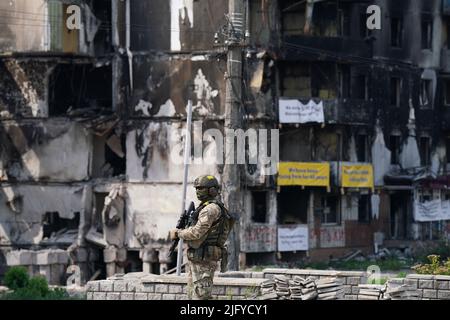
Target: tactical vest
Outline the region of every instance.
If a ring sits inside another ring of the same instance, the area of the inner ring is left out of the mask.
[[[221,202],[216,200],[208,200],[200,205],[194,213],[193,217],[192,226],[197,222],[199,213],[209,204],[213,203],[219,206],[221,210],[220,216],[212,225],[206,236],[206,237],[198,248],[188,248],[188,258],[192,261],[219,261],[227,252],[225,247],[225,243],[232,228],[233,224],[232,219],[227,210]]]

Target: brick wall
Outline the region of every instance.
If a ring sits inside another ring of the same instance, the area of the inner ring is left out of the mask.
[[[155,275],[143,273],[132,273],[121,276],[116,275],[105,280],[87,282],[87,300],[183,300],[187,299],[187,278],[184,276]],[[254,298],[259,295],[259,288],[264,279],[260,278],[240,278],[216,277],[214,280],[213,295],[213,299],[236,300],[249,299]]]
[[[450,300],[450,276],[429,275],[412,274],[403,279],[393,279],[389,280],[399,284],[404,284],[409,286],[413,289],[418,293],[418,298],[422,300]]]

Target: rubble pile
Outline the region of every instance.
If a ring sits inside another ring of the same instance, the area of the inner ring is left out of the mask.
[[[387,285],[376,285],[366,284],[364,285],[358,285],[359,291],[358,295],[357,300],[386,300],[387,298],[385,294],[387,289]]]
[[[283,300],[287,299],[294,300],[332,300],[343,299],[344,293],[343,282],[336,278],[326,278],[318,280],[311,277],[305,279],[295,275],[292,280],[283,275],[276,275],[273,280],[267,280],[261,284],[261,291],[262,295],[259,299],[263,300],[276,299]]]
[[[273,280],[269,279],[269,280],[263,282],[260,287],[261,287],[261,294],[260,299],[263,300],[274,300],[278,298],[278,296],[276,292],[275,291],[275,283]]]
[[[343,299],[344,295],[344,290],[342,281],[336,278],[324,278],[326,279],[321,279],[316,282],[316,286],[318,295],[318,300],[334,300]]]
[[[387,287],[387,299],[394,300],[415,300],[419,299],[418,292],[412,286],[406,285],[401,285],[399,286],[394,284],[394,285],[389,284]]]

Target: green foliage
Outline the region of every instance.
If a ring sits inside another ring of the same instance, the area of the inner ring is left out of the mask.
[[[14,267],[9,270],[5,276],[5,284],[14,291],[1,295],[0,300],[72,300],[77,298],[71,298],[65,290],[60,288],[52,289],[49,288],[47,281],[44,277],[40,276],[29,278],[25,268],[18,268]]]
[[[44,297],[49,294],[50,290],[48,286],[47,280],[43,277],[41,276],[37,276],[32,278],[31,278],[27,287],[27,290],[34,295],[38,297]]]
[[[443,260],[447,260],[450,256],[450,246],[447,241],[439,241],[437,245],[438,246],[434,246],[422,249],[423,250],[418,250],[415,255],[415,260],[423,264],[428,263],[429,259],[427,258],[431,255],[438,255]]]
[[[408,275],[407,274],[406,272],[401,272],[397,274],[396,277],[397,278],[404,278]]]
[[[371,279],[369,282],[369,284],[383,285],[384,284],[388,281],[388,278],[386,277],[382,277],[378,279]]]
[[[4,283],[9,289],[14,290],[24,288],[28,285],[29,281],[29,278],[28,273],[26,268],[24,267],[16,266],[18,267],[13,267],[8,270],[5,275],[4,279]]]
[[[446,261],[441,263],[440,259],[442,258],[438,255],[434,254],[435,255],[430,255],[427,257],[430,263],[426,264],[419,264],[411,268],[416,271],[419,274],[446,275],[450,275],[450,258],[446,258],[448,259]]]

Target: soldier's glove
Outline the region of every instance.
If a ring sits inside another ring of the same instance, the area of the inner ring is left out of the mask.
[[[169,237],[171,240],[175,240],[178,239],[178,229],[173,229],[169,231]]]

